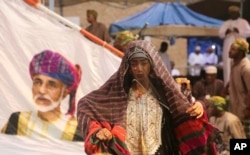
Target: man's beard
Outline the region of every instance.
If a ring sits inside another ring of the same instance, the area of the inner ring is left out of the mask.
[[[41,105],[35,104],[36,107],[38,111],[44,112],[48,112],[56,108],[61,102],[63,98],[63,90],[62,92],[59,99],[57,101],[53,101],[49,95],[42,95],[38,94],[35,96],[34,97],[34,101],[38,100],[37,99],[37,98],[42,97],[50,101],[52,103],[49,105]]]

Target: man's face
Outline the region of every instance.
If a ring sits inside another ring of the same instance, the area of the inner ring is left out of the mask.
[[[52,110],[57,107],[58,107],[61,101],[67,94],[67,90],[65,85],[61,81],[51,77],[44,75],[40,74],[33,76],[33,84],[32,88],[33,98],[36,104],[36,105],[40,111],[44,112]]]
[[[87,20],[90,24],[91,23],[96,20],[93,14],[89,13],[87,15]]]
[[[209,117],[216,116],[217,112],[217,108],[211,103],[208,103],[207,108],[207,113]]]
[[[195,52],[197,55],[200,54],[200,50],[195,50]]]
[[[215,80],[217,76],[217,74],[206,74],[205,78],[206,76],[206,82],[209,83],[213,83]]]
[[[121,45],[122,40],[118,39],[116,39],[114,43],[114,47],[123,52],[124,52],[124,50],[127,44]]]
[[[148,80],[148,76],[150,72],[150,63],[148,59],[144,58],[135,58],[130,61],[130,68],[135,79],[141,82],[145,81],[143,80]]]
[[[239,50],[234,46],[231,46],[229,52],[229,57],[235,59],[233,58],[237,58],[239,56],[240,52],[241,51],[237,51]]]
[[[213,51],[213,49],[211,48],[209,48],[205,51],[209,54],[211,54]]]
[[[231,11],[229,13],[230,19],[236,20],[234,19],[236,19],[240,16],[239,12]]]

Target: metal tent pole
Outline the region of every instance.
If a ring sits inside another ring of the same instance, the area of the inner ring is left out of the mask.
[[[49,0],[49,6],[50,10],[54,11],[55,9],[55,0]]]
[[[241,0],[240,3],[240,16],[243,17],[243,13],[244,1],[246,0]]]

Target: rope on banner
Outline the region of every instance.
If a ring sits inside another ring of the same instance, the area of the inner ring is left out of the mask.
[[[74,29],[75,30],[79,31],[80,33],[94,42],[110,50],[111,52],[120,57],[122,57],[124,56],[123,52],[120,51],[111,45],[97,37],[87,31],[79,26],[57,14],[49,9],[45,6],[40,3],[40,0],[24,0],[26,3],[42,11],[55,18],[59,21],[68,26]]]

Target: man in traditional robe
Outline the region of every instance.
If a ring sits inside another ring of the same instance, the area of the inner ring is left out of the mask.
[[[226,20],[222,25],[219,30],[219,37],[223,39],[224,39],[223,46],[222,58],[223,66],[223,74],[225,86],[229,81],[230,73],[230,66],[231,60],[228,55],[229,50],[231,45],[235,39],[235,38],[239,37],[246,38],[250,37],[250,26],[247,20],[244,19],[240,17],[240,8],[237,6],[230,6],[228,9],[230,19]]]
[[[211,96],[208,100],[209,104],[208,105],[208,110],[209,122],[216,127],[221,131],[223,144],[226,149],[219,155],[229,155],[230,149],[230,139],[245,139],[246,137],[240,118],[234,114],[230,112],[226,111],[227,104],[225,98],[224,98],[220,96]]]
[[[86,31],[90,32],[92,34],[102,40],[108,43],[111,41],[110,38],[110,36],[108,30],[104,24],[100,22],[97,21],[98,13],[94,10],[87,10],[87,20],[90,24],[90,25],[86,27]]]
[[[33,57],[30,63],[29,68],[31,78],[33,82],[32,86],[32,90],[34,105],[38,111],[26,111],[16,112],[12,113],[6,125],[2,128],[1,132],[6,134],[27,136],[34,138],[53,138],[72,141],[82,141],[82,138],[79,132],[78,128],[77,121],[74,115],[75,111],[75,94],[81,78],[81,70],[79,65],[74,65],[68,60],[59,53],[48,50],[44,50]],[[69,108],[67,113],[63,114],[61,110],[61,102],[69,93]]]
[[[241,119],[244,127],[247,138],[250,138],[250,80],[249,82],[250,76],[250,62],[247,56],[249,49],[249,45],[247,41],[243,38],[237,38],[233,43],[229,51],[229,57],[232,58],[232,62],[230,79],[228,87],[229,95],[229,111],[236,115],[237,116]]]

